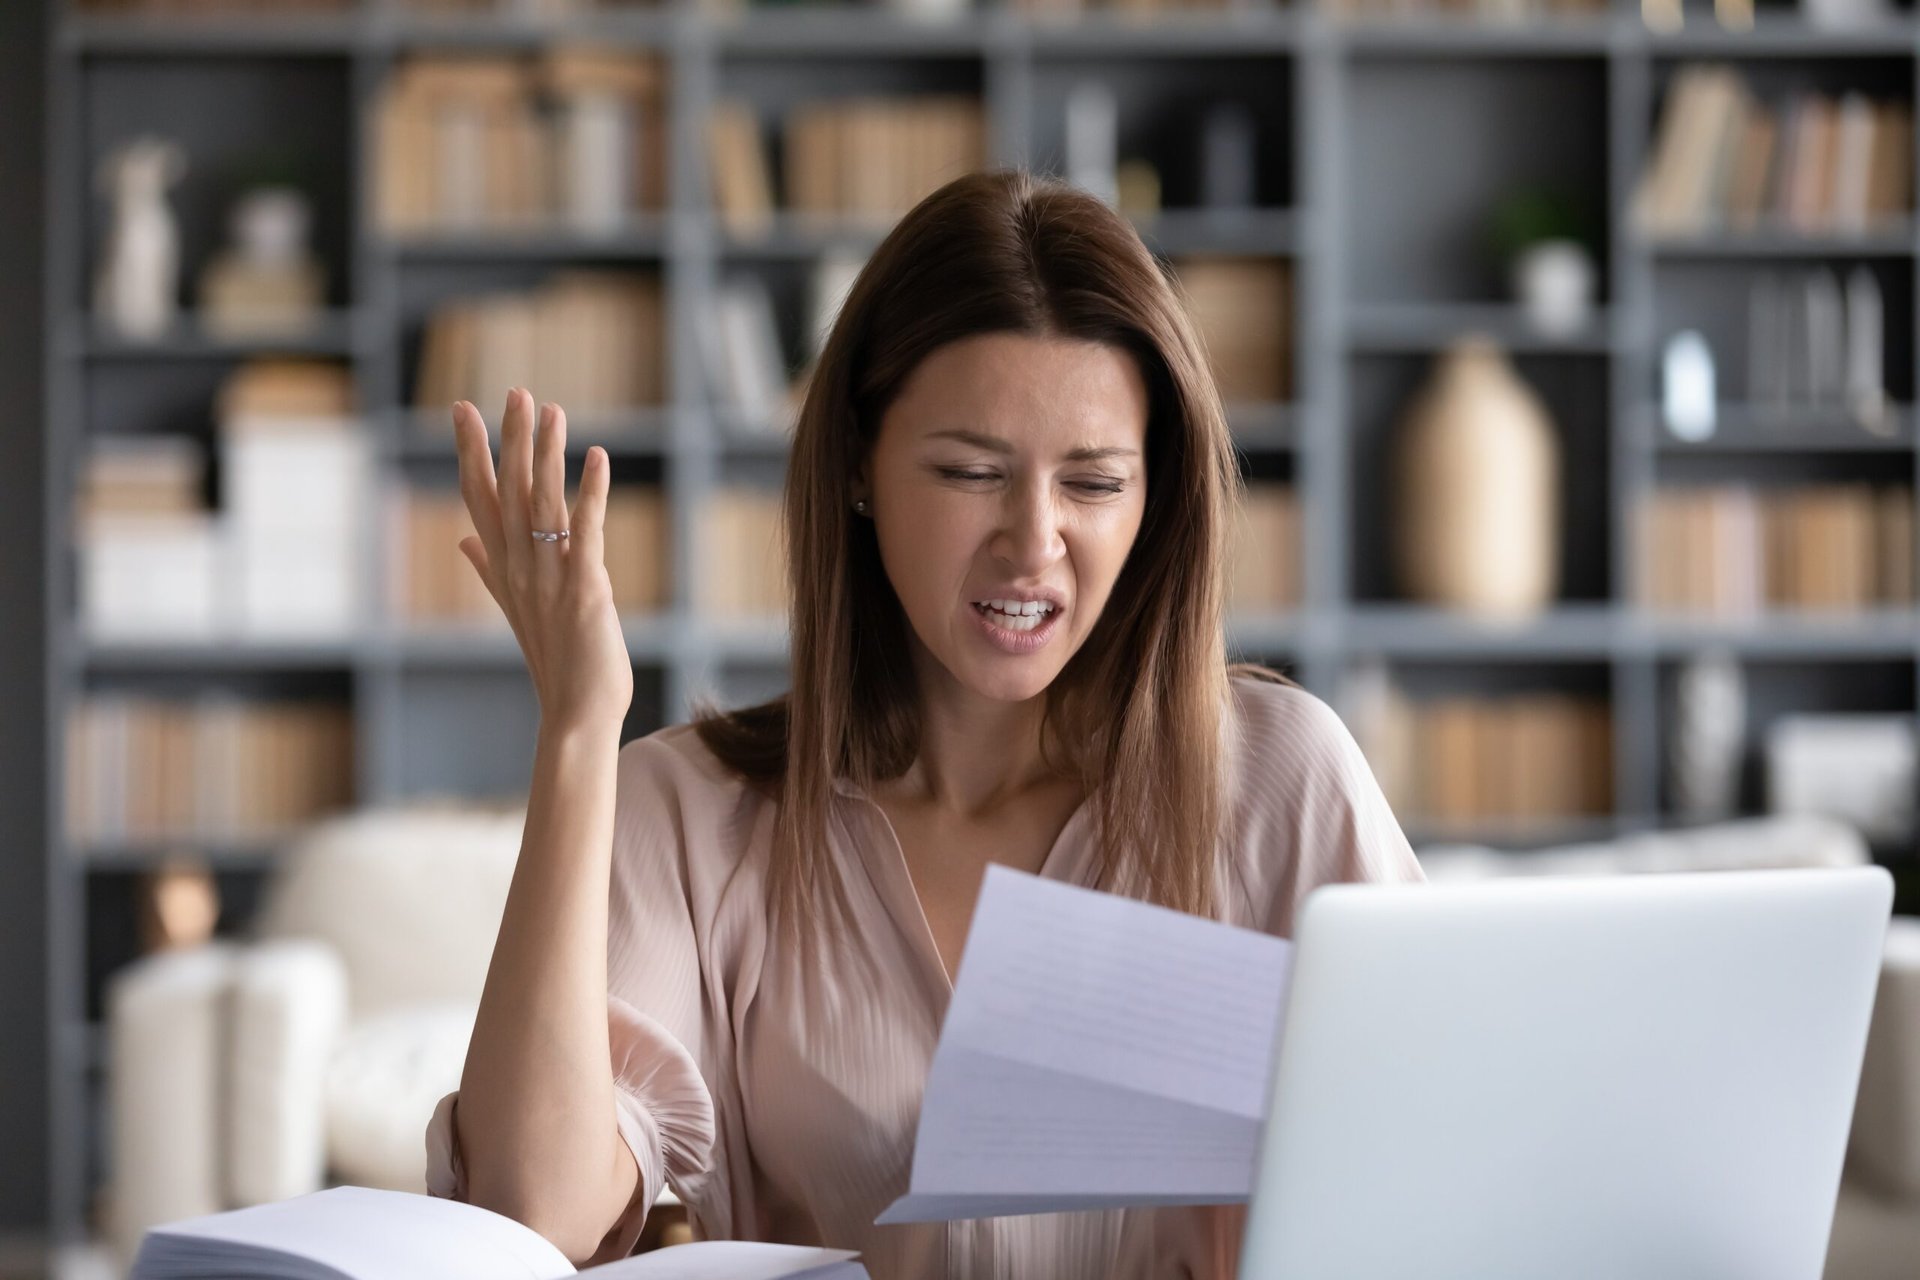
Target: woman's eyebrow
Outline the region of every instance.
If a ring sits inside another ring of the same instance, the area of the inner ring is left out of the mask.
[[[1003,438],[965,429],[953,428],[930,432],[926,438],[950,440],[1002,454],[1014,453],[1013,443]],[[1070,451],[1065,455],[1068,461],[1092,461],[1137,456],[1138,450],[1129,447],[1084,445]]]

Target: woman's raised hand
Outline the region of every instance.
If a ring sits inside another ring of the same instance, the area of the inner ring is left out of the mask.
[[[565,499],[565,412],[556,404],[541,405],[536,434],[536,407],[529,390],[517,388],[509,392],[502,418],[499,474],[496,478],[486,424],[474,404],[461,400],[453,408],[462,495],[477,532],[458,543],[509,622],[525,658],[539,700],[543,729],[619,730],[633,695],[632,671],[604,561],[604,522],[610,479],[609,456],[598,445],[587,451],[577,498],[570,514]],[[568,532],[555,542],[535,539],[535,531]]]

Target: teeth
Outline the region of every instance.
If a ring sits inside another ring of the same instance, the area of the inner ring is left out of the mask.
[[[1047,602],[1038,600],[1024,602],[1007,599],[995,599],[974,602],[982,607],[1011,616],[1039,616],[1053,611],[1054,606]]]
[[[993,614],[995,623],[1006,629],[1019,632],[1031,631],[1043,622],[1057,607],[1045,601],[1018,601],[1006,599],[993,599],[974,602],[977,606]]]

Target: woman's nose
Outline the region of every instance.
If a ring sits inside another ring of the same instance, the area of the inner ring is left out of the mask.
[[[992,550],[994,554],[1017,577],[1037,576],[1065,553],[1057,510],[1050,494],[1043,487],[1023,485],[1010,488]]]

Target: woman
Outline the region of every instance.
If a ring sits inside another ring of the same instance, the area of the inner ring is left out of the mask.
[[[1222,635],[1220,561],[1237,475],[1220,401],[1178,296],[1127,222],[1090,195],[1014,171],[959,178],[922,201],[884,241],[852,287],[810,381],[787,472],[793,692],[776,702],[617,745],[632,679],[600,554],[608,459],[590,449],[573,512],[564,507],[564,413],[516,390],[507,402],[496,481],[478,411],[455,406],[463,490],[479,534],[461,545],[512,623],[536,684],[542,715],[523,844],[458,1093],[443,1098],[428,1129],[429,1187],[526,1221],[584,1265],[627,1255],[662,1185],[672,1185],[704,1235],[857,1247],[874,1278],[1231,1276],[1240,1215],[1216,1208],[1087,1213],[878,1228],[871,1219],[906,1186],[921,1092],[984,866],[993,861],[1286,935],[1303,895],[1325,881],[1419,879],[1420,870],[1351,737],[1324,703],[1273,675],[1228,669]]]

